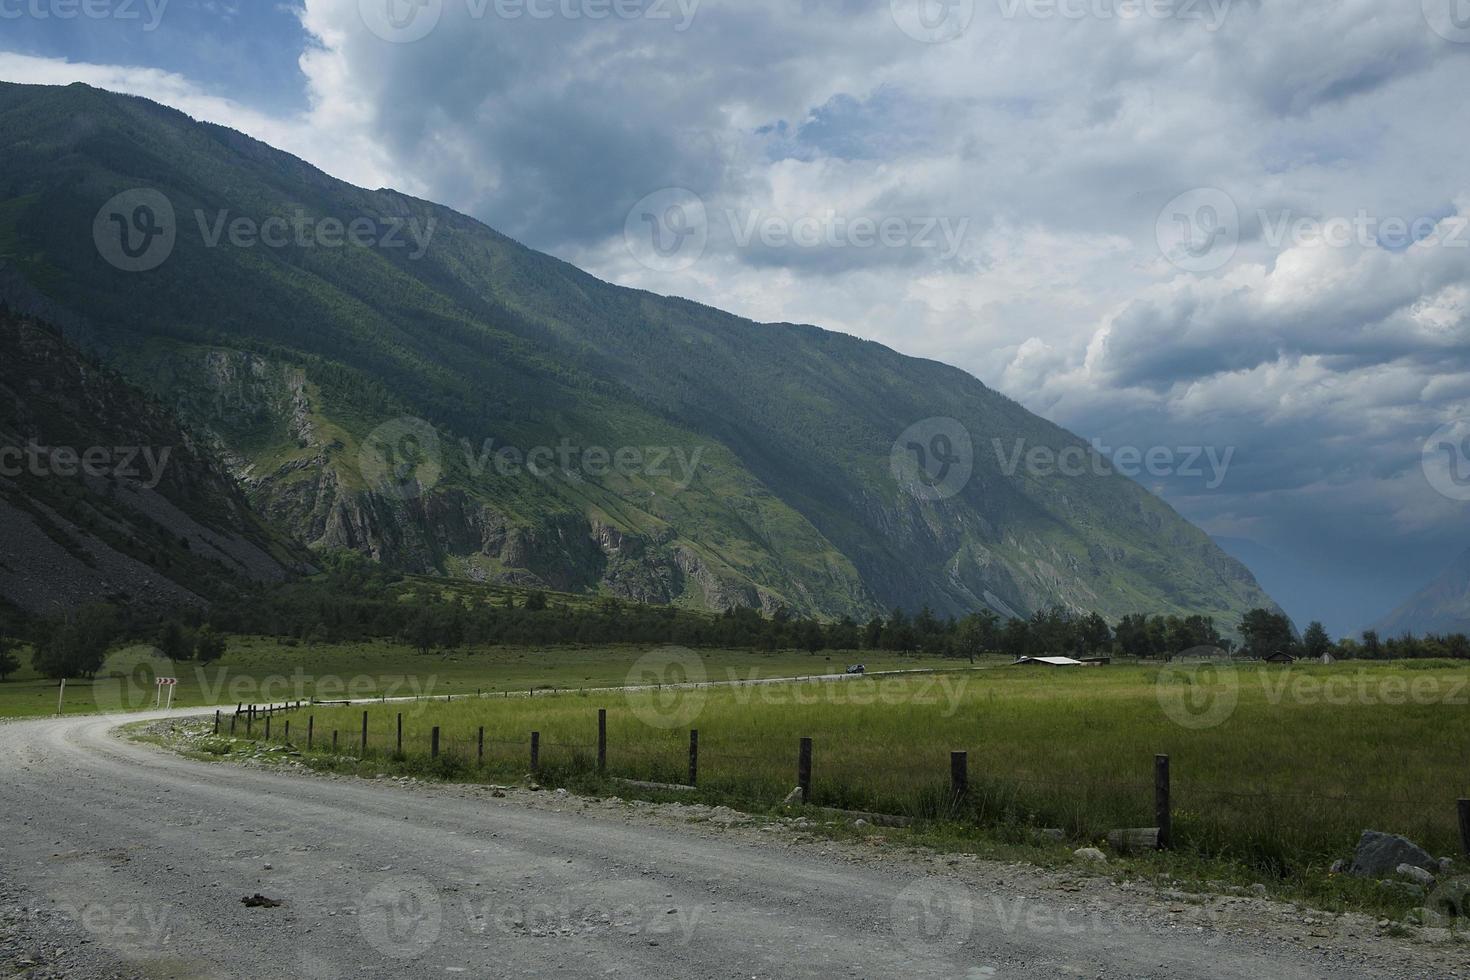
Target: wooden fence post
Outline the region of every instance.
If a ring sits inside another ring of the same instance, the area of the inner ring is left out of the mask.
[[[288,718],[284,723],[284,733],[283,737],[285,742],[289,743],[290,739],[290,729],[291,723]]]
[[[432,728],[431,737],[431,758],[438,759],[440,752],[440,728],[436,726]]]
[[[314,743],[314,714],[308,717],[308,730],[307,747],[308,751],[312,750]]]
[[[798,772],[798,784],[801,791],[801,800],[803,804],[809,803],[811,795],[812,777],[812,754],[813,740],[809,737],[803,737],[800,741]]]
[[[247,738],[253,738],[253,724],[254,716],[253,711],[246,716],[247,731],[246,729]]]
[[[215,713],[214,727],[213,734],[217,736],[219,734],[221,725],[221,711],[217,709]]]
[[[532,732],[530,752],[531,758],[531,771],[534,773],[539,772],[540,740],[540,732]]]
[[[598,770],[600,774],[606,772],[607,752],[607,714],[606,709],[599,709],[598,718]]]
[[[230,723],[230,729],[229,734],[233,737],[236,732],[236,723],[238,718],[238,714],[231,716]]]
[[[369,712],[364,711],[362,715],[362,721],[360,751],[360,757],[365,759],[367,750],[368,738]]]
[[[698,730],[690,730],[688,785],[693,786],[698,786]]]
[[[269,713],[265,715],[264,730],[264,740],[268,743],[271,739],[271,731],[272,717]]]
[[[1459,825],[1463,849],[1466,855],[1470,857],[1470,799],[1459,799],[1458,806]]]
[[[1172,813],[1170,795],[1170,758],[1166,755],[1157,755],[1156,759],[1155,772],[1155,807],[1156,821],[1159,829],[1158,846],[1160,850],[1169,850],[1172,846]]]
[[[334,754],[338,752],[339,744],[339,731],[334,729],[332,733],[332,750]]]
[[[397,727],[396,748],[397,754],[401,756],[403,752],[403,717],[402,713],[397,713]]]
[[[484,759],[485,729],[482,725],[478,730],[477,749],[477,765],[483,768]]]
[[[951,753],[951,774],[952,802],[957,803],[967,797],[969,789],[968,774],[968,753],[963,751],[956,751]]]

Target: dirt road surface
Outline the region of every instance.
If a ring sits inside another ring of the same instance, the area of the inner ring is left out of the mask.
[[[1208,902],[1128,890],[1108,880],[883,848],[879,842],[840,843],[801,837],[733,815],[708,820],[710,809],[586,801],[553,793],[514,792],[497,799],[489,790],[311,776],[191,760],[110,734],[115,718],[69,718],[0,724],[0,976],[334,978],[394,977],[820,978],[1269,978],[1273,979],[1466,976],[1464,946],[1429,946],[1373,935],[1372,922],[1315,920],[1290,907],[1226,898]],[[248,908],[241,899],[258,895],[282,905]]]

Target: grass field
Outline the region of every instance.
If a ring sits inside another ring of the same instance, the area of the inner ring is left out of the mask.
[[[96,680],[68,680],[62,707],[66,713],[122,712],[152,707],[156,692],[152,677],[161,674],[179,678],[174,704],[181,707],[294,700],[389,697],[622,686],[645,649],[628,646],[534,649],[503,647],[471,648],[424,656],[399,643],[289,644],[276,639],[231,636],[226,656],[213,665],[157,661],[146,646],[115,651]],[[698,654],[711,677],[723,680],[732,669],[739,676],[798,676],[842,671],[849,663],[863,662],[873,669],[907,669],[955,665],[953,661],[877,653],[762,653],[713,650]],[[27,666],[0,686],[0,717],[36,717],[57,713],[58,683],[38,678],[29,668],[29,651],[22,649],[19,657]]]
[[[530,731],[541,733],[542,782],[554,785],[596,772],[597,709],[608,709],[608,776],[679,783],[686,780],[689,728],[699,729],[701,797],[764,806],[777,803],[794,787],[799,738],[814,738],[814,803],[923,817],[954,817],[991,826],[1063,828],[1074,841],[1099,841],[1110,828],[1152,826],[1154,755],[1171,756],[1175,840],[1181,850],[1287,875],[1349,854],[1364,828],[1406,834],[1438,854],[1460,855],[1455,800],[1470,793],[1470,744],[1464,724],[1470,692],[1470,665],[1420,661],[1412,664],[1221,668],[1117,666],[1097,670],[995,669],[942,675],[778,686],[465,700],[369,707],[369,769],[398,770],[467,781],[520,778],[528,772]],[[363,708],[317,708],[292,715],[294,744],[301,747],[308,715],[314,716],[315,750],[329,756],[333,730],[339,733],[341,757],[316,763],[356,769]],[[968,751],[972,794],[962,814],[948,813],[949,763],[952,750]],[[404,717],[406,758],[392,759],[398,715]],[[441,728],[442,756],[435,764],[428,759],[431,728]],[[477,766],[477,732],[485,727],[485,766]]]

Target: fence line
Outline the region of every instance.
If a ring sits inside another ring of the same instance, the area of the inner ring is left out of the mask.
[[[994,792],[997,783],[1090,791],[1100,788],[1139,795],[1140,800],[1152,790],[1155,839],[1160,850],[1172,848],[1173,786],[1169,755],[1156,756],[1152,782],[1135,782],[1089,779],[1084,782],[1036,777],[1029,773],[981,773],[976,782],[971,780],[968,751],[953,751],[949,759],[949,803],[953,811],[979,791]],[[430,759],[437,760],[457,746],[470,746],[477,766],[484,767],[487,745],[513,748],[528,754],[532,773],[540,772],[544,750],[594,754],[596,771],[606,773],[608,762],[607,711],[599,708],[596,742],[550,741],[539,732],[529,732],[529,739],[486,738],[484,726],[462,739],[446,738],[437,725],[430,730]],[[1348,796],[1322,796],[1314,794],[1216,789],[1185,783],[1186,797],[1205,800],[1302,801],[1331,805],[1356,804],[1434,808],[1446,805],[1446,800]],[[722,746],[739,742],[718,740],[701,742],[698,730],[689,730],[687,787],[698,786],[702,749],[706,752],[704,764],[743,762],[769,768],[781,764],[772,757],[719,751]],[[229,731],[234,737],[240,719],[244,719],[246,738],[255,740],[255,720],[262,720],[265,742],[276,741],[271,723],[275,715],[296,713],[309,706],[331,706],[327,703],[298,701],[263,706],[240,704],[230,718]],[[816,742],[808,736],[799,739],[792,772],[796,788],[791,792],[807,805],[812,801],[816,772]],[[1454,800],[1463,851],[1470,856],[1470,799]],[[370,745],[369,712],[363,711],[357,758],[365,759],[379,748]],[[403,715],[397,715],[395,753],[404,756]],[[314,751],[315,714],[307,718],[307,751]],[[222,734],[223,711],[216,710],[213,725],[214,735]],[[332,753],[340,753],[339,730],[331,731]],[[290,745],[290,721],[286,719],[280,739]],[[671,763],[668,770],[677,771],[678,763]],[[1118,831],[1122,834],[1138,834],[1142,831]]]

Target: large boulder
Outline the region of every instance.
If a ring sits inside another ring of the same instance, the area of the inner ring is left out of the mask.
[[[1400,865],[1407,865],[1433,872],[1439,871],[1439,863],[1420,847],[1403,837],[1369,830],[1364,832],[1357,846],[1350,873],[1360,876],[1381,876],[1393,874]]]

